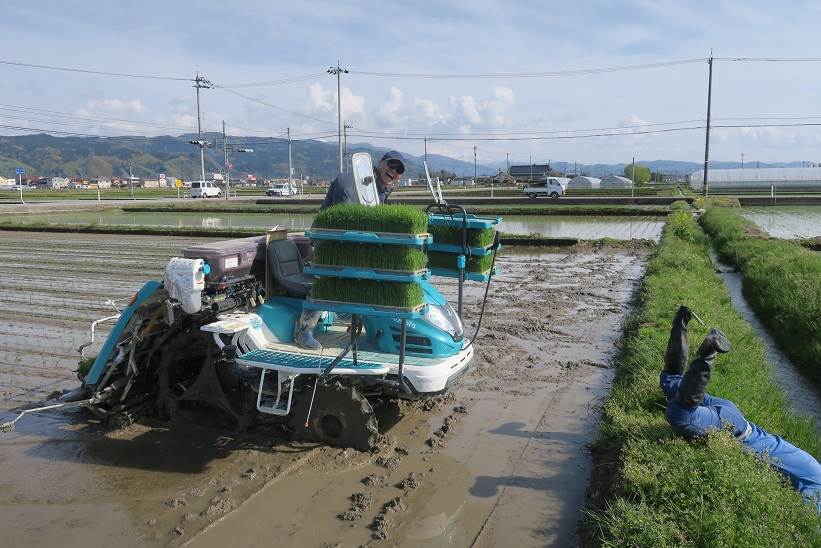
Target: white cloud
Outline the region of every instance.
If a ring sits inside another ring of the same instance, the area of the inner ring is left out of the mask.
[[[77,112],[84,115],[103,114],[114,114],[143,113],[146,109],[142,102],[137,99],[130,100],[112,99],[91,99],[86,101],[86,107]]]

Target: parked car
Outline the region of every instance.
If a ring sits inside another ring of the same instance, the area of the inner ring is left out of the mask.
[[[33,190],[37,187],[33,187],[25,184],[15,184],[12,188],[13,191],[29,190]]]
[[[567,178],[555,177],[548,177],[541,181],[531,185],[527,185],[523,187],[522,192],[531,198],[536,198],[539,196],[549,196],[554,199],[556,199],[565,194],[566,190]]]
[[[273,185],[265,191],[266,196],[289,196],[297,194],[298,192],[297,188],[293,185],[289,183],[278,183]]]
[[[200,197],[204,198],[213,197],[221,197],[221,188],[211,181],[193,181],[191,184],[191,197],[196,198]]]

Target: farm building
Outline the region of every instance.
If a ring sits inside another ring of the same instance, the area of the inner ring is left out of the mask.
[[[567,187],[568,190],[577,189],[596,189],[600,188],[601,179],[593,177],[587,176],[578,176],[573,178],[568,182]]]
[[[711,190],[744,189],[757,190],[755,189],[768,190],[772,185],[777,190],[821,190],[821,167],[807,167],[805,168],[769,168],[721,169],[709,170],[709,186]],[[703,170],[692,173],[689,177],[689,183],[692,189],[698,191],[703,190]]]
[[[526,165],[514,165],[510,166],[509,175],[519,181],[530,181],[541,180],[550,173],[551,169],[550,164],[530,164]]]
[[[600,184],[601,188],[630,188],[634,185],[631,179],[625,177],[614,175],[609,175],[602,178]]]

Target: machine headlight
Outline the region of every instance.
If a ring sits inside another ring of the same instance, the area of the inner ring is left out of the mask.
[[[448,333],[456,340],[462,339],[463,333],[463,326],[457,314],[449,304],[443,306],[431,304],[427,306],[427,313],[424,318],[430,323],[440,329]]]

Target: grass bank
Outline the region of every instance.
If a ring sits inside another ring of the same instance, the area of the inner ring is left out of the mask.
[[[797,365],[806,371],[817,383],[821,384],[821,255],[795,242],[768,238],[752,223],[731,209],[710,207],[701,218],[702,224],[714,243],[722,259],[738,266],[741,272],[744,294],[758,316],[772,332],[781,347]]]
[[[820,457],[821,445],[812,423],[788,413],[784,395],[770,379],[762,342],[756,337],[751,327],[735,312],[721,280],[715,274],[709,259],[706,239],[687,211],[672,212],[658,249],[649,262],[636,309],[625,324],[625,332],[616,362],[617,372],[611,396],[603,405],[599,436],[593,448],[594,470],[589,491],[588,513],[580,528],[584,545],[595,546],[821,546],[821,517],[773,469],[741,450],[739,443],[722,431],[702,440],[688,442],[674,435],[663,415],[666,403],[657,383],[674,310],[682,303],[691,306],[709,325],[721,327],[733,343],[734,350],[718,359],[709,392],[735,401],[749,419]],[[692,355],[707,331],[694,320],[690,325]]]

